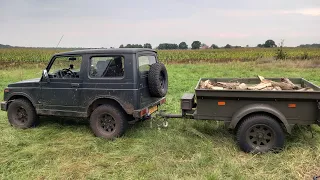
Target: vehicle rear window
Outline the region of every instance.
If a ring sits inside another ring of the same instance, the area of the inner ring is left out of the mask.
[[[146,73],[147,75],[150,69],[150,66],[155,63],[156,63],[156,57],[154,56],[148,55],[150,56],[146,55],[144,56],[140,56],[138,57],[139,65],[139,70],[140,74],[145,75]]]

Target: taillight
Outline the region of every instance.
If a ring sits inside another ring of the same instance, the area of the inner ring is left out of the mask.
[[[148,113],[148,109],[146,108],[147,109],[143,109],[140,113],[140,117],[142,117]]]

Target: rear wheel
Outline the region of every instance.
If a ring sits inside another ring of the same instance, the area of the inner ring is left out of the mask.
[[[8,111],[8,118],[9,122],[12,126],[24,129],[29,128],[34,125],[38,118],[35,110],[33,106],[28,100],[22,99],[15,99],[14,101],[9,104]]]
[[[127,128],[128,123],[127,121],[126,114],[117,108],[114,107],[110,105],[102,105],[98,107],[92,112],[90,119],[90,125],[93,132],[96,136],[101,137],[108,139],[112,139],[120,136],[123,135]]]
[[[247,118],[243,122],[238,129],[237,134],[237,142],[241,149],[245,152],[252,152],[256,153],[261,152],[266,152],[272,150],[278,150],[282,148],[284,144],[285,135],[279,123],[273,118],[269,116],[263,115],[255,115]]]

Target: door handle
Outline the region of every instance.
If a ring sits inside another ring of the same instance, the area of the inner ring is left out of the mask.
[[[71,87],[76,88],[80,87],[79,86],[79,83],[71,83]]]

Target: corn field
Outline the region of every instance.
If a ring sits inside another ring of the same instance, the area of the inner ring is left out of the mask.
[[[237,61],[254,61],[261,58],[272,58],[276,56],[277,48],[237,48],[233,49],[217,49],[195,50],[158,50],[159,57],[160,61],[171,63],[198,62],[200,61],[203,62],[209,61],[214,62]],[[0,50],[0,62],[6,62],[10,63],[13,62],[48,62],[51,56],[56,53],[61,52],[72,50],[73,49],[61,49],[39,48],[5,48]],[[320,48],[283,48],[287,59],[313,59],[320,58]]]

